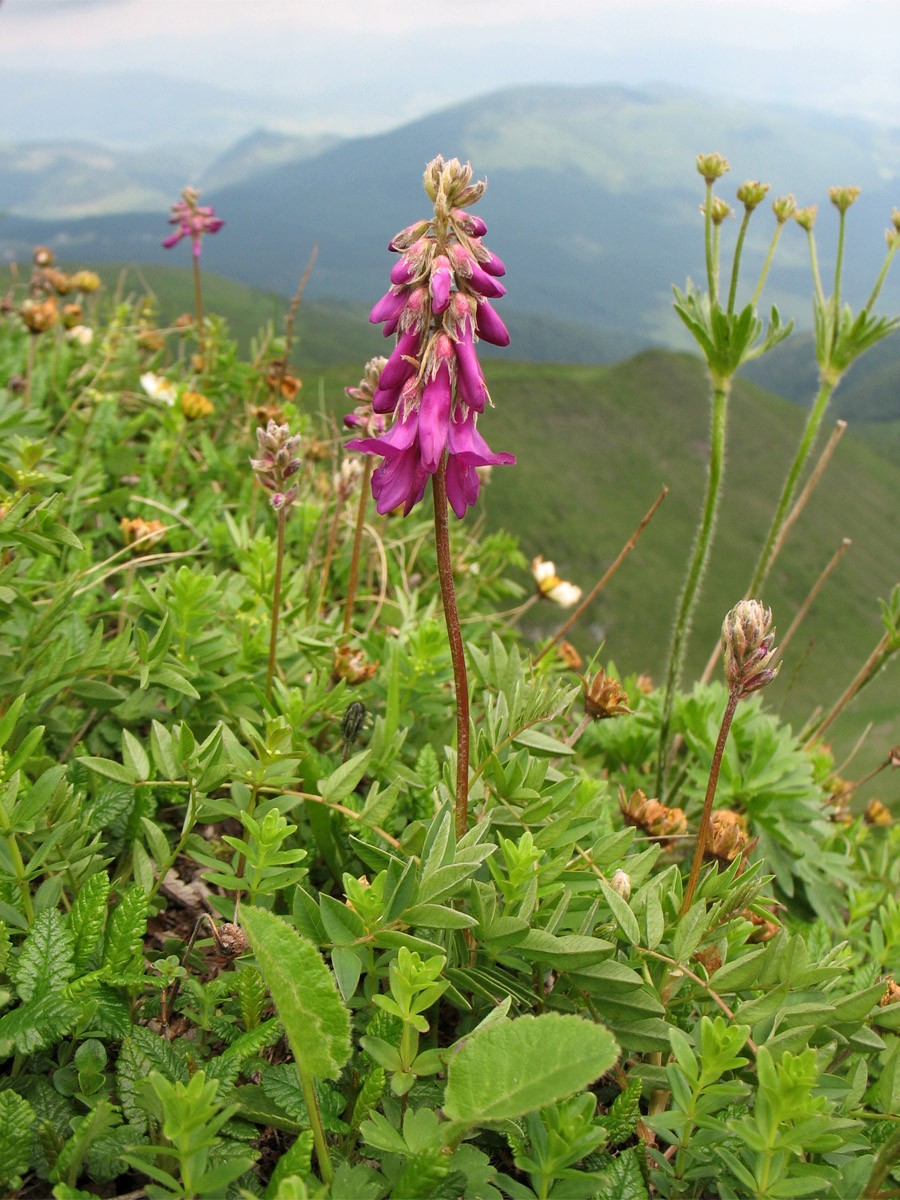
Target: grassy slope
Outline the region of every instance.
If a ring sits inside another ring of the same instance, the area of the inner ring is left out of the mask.
[[[663,674],[674,607],[699,512],[706,471],[708,431],[707,391],[702,364],[691,356],[651,350],[615,366],[598,368],[490,362],[486,371],[497,408],[482,419],[481,428],[493,448],[517,453],[517,468],[498,468],[483,494],[489,525],[516,531],[526,552],[555,559],[561,575],[589,589],[617,553],[665,483],[670,493],[638,545],[581,622],[573,640],[586,657],[605,639],[604,658],[611,657],[622,672],[647,671],[659,680]],[[764,593],[782,633],[844,535],[855,542],[816,602],[789,649],[781,677],[769,694],[799,724],[816,704],[834,701],[880,636],[877,602],[898,581],[900,530],[895,519],[900,470],[847,435],[787,544]],[[732,396],[728,435],[728,457],[718,531],[692,640],[687,679],[696,678],[716,641],[722,618],[746,587],[803,422],[801,410],[742,381]],[[877,721],[872,752],[897,741],[896,700],[898,664],[894,662],[835,729],[835,744],[847,749],[869,719]],[[341,408],[340,389],[360,372],[331,368],[321,376],[328,407]],[[541,617],[533,633],[551,633],[564,617],[548,604],[527,614]],[[791,678],[812,637],[816,642],[791,688]]]

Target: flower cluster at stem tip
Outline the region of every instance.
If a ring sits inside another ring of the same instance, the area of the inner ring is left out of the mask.
[[[162,241],[164,248],[171,248],[186,236],[191,238],[194,258],[200,257],[203,234],[217,233],[224,223],[223,219],[215,216],[213,206],[199,206],[199,191],[187,185],[182,191],[182,198],[172,206],[169,223],[178,226],[177,230]]]
[[[506,293],[498,278],[506,272],[501,260],[483,245],[484,222],[466,210],[484,194],[485,182],[472,182],[471,165],[436,157],[425,170],[425,190],[434,205],[434,217],[409,226],[394,237],[388,248],[402,256],[391,272],[391,288],[371,311],[370,322],[384,325],[385,337],[397,333],[397,344],[384,367],[372,399],[374,414],[394,414],[394,423],[383,436],[362,438],[348,443],[348,448],[384,457],[372,477],[372,490],[381,514],[403,505],[405,515],[422,499],[428,479],[437,472],[447,451],[446,484],[448,502],[460,519],[477,500],[480,483],[477,467],[515,463],[513,454],[493,453],[476,428],[476,419],[490,399],[475,347],[478,337],[502,347],[509,343],[508,332],[488,301]]]

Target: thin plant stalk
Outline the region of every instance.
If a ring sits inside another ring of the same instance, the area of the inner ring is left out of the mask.
[[[267,702],[271,700],[276,657],[277,638],[280,612],[287,506],[280,507],[277,513],[277,542],[275,575],[273,588],[271,630],[266,682],[266,698]]]
[[[778,221],[772,237],[764,264],[758,281],[751,300],[752,307],[756,308],[773,260],[775,251],[784,226],[784,221]]]
[[[811,410],[793,461],[789,469],[767,537],[747,592],[749,597],[758,593],[768,574],[775,556],[775,546],[786,520],[789,506],[798,480],[809,454],[831,396],[840,379],[840,373],[823,371],[818,392]]]
[[[783,523],[773,543],[766,576],[771,569],[783,548],[786,538],[807,504],[813,491],[819,482],[831,457],[847,426],[847,422],[839,419],[818,461],[800,494]],[[718,661],[720,652],[718,642],[711,653],[701,678],[701,683],[708,683]],[[751,585],[744,598],[750,598],[762,585],[765,575],[756,588]],[[827,578],[827,574],[822,577],[822,582]],[[815,591],[810,598],[810,602],[814,597]]]
[[[893,652],[890,635],[885,633],[852,681],[829,712],[813,729],[805,745],[804,749],[810,749],[837,718],[846,706],[856,695],[877,673]]]
[[[455,811],[455,829],[457,841],[465,835],[468,825],[469,716],[469,701],[464,649],[461,634],[455,596],[449,538],[448,507],[446,484],[447,457],[445,452],[437,472],[432,476],[434,504],[435,535],[439,580],[453,668],[457,715],[457,757]]]
[[[822,587],[852,543],[850,538],[844,538],[804,600],[787,631],[780,643],[780,648],[783,653]]]
[[[324,602],[326,589],[334,554],[339,524],[345,497],[343,490],[339,488],[336,491],[336,504],[330,527],[319,587],[317,606],[317,612],[321,612]]]
[[[161,480],[161,487],[163,491],[167,490],[170,482],[172,473],[176,459],[186,437],[187,424],[187,420],[184,420],[176,438]]]
[[[540,651],[533,661],[535,665],[568,631],[576,622],[604,587],[633,548],[641,534],[668,493],[668,487],[664,486],[656,499],[613,562],[592,590],[567,620]]]
[[[689,909],[697,886],[702,866],[703,856],[707,841],[711,815],[725,744],[740,697],[739,688],[731,688],[715,748],[697,837],[693,861],[681,909],[682,916]]]
[[[660,737],[656,783],[656,795],[663,793],[674,694],[682,671],[690,623],[700,584],[708,558],[715,525],[724,466],[727,405],[731,384],[731,377],[714,380],[710,458],[707,486],[700,524],[687,575],[680,599],[674,628],[667,672],[660,728]]]
[[[25,389],[23,399],[23,409],[30,409],[31,399],[33,375],[36,352],[37,336],[33,333],[29,336],[25,382]]]
[[[195,300],[196,332],[201,373],[205,368],[205,346],[204,323],[199,261],[199,255],[193,253],[192,257]]]
[[[735,247],[730,283],[728,305],[728,316],[733,314],[736,296],[740,261],[741,254],[746,233],[753,209],[749,207],[745,207]]]
[[[706,198],[704,208],[704,239],[708,289],[711,300],[715,302],[717,281],[713,258],[712,225],[711,213],[713,194],[713,180],[706,180]]]
[[[359,564],[363,531],[368,501],[369,488],[374,462],[372,456],[366,456],[363,469],[363,475],[354,536],[342,632],[345,637],[349,635],[352,623],[353,612],[358,584]]]
[[[279,389],[283,387],[291,350],[295,320],[310,275],[317,256],[318,245],[315,241],[310,257],[292,301],[286,321],[285,349],[279,372],[278,385]]]

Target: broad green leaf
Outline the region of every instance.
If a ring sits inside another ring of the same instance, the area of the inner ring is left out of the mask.
[[[280,917],[267,911],[249,906],[241,909],[241,920],[261,972],[266,981],[296,1060],[306,1072],[318,1078],[337,1078],[351,1051],[349,1014],[342,1004],[334,979],[315,946],[304,939]]]
[[[140,780],[146,780],[150,778],[150,763],[148,755],[139,741],[128,729],[122,729],[122,742],[123,762],[134,774]]]
[[[88,769],[102,776],[120,783],[131,784],[138,782],[137,773],[131,768],[114,760],[91,756],[79,756],[78,761]]]
[[[629,942],[634,945],[640,943],[640,932],[638,922],[628,903],[609,886],[604,880],[600,880],[600,886],[604,896],[620,928]]]
[[[353,792],[363,775],[371,757],[371,750],[367,750],[355,755],[339,766],[329,776],[319,780],[318,789],[323,799],[333,803],[342,801]]]
[[[619,1050],[611,1034],[604,1027],[571,1015],[549,1013],[535,1017],[525,1016],[510,1022],[497,1023],[466,1041],[450,1060],[443,1108],[449,1119],[472,1125],[518,1117],[571,1095],[587,1087],[615,1064]]]

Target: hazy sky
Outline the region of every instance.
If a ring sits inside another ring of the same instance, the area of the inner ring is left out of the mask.
[[[0,0],[0,69],[25,69],[46,80],[53,71],[149,71],[288,100],[285,123],[362,133],[395,124],[469,96],[516,83],[674,83],[711,92],[838,110],[894,123],[900,97],[897,47],[900,43],[900,2],[893,0],[557,0],[547,0],[85,0]],[[0,140],[14,140],[14,131],[0,129]]]

